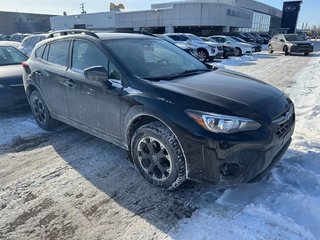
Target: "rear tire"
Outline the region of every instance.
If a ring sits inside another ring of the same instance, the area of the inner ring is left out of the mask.
[[[43,99],[40,94],[37,90],[36,90],[31,93],[29,100],[30,98],[30,104],[32,111],[32,112],[37,123],[40,127],[46,130],[51,130],[57,126],[58,126],[59,122],[51,117],[50,113]]]
[[[157,187],[168,190],[173,190],[179,187],[186,179],[186,172],[185,159],[180,145],[175,136],[165,125],[160,122],[153,122],[142,126],[136,130],[131,140],[131,153],[132,159],[141,174],[148,182]]]
[[[240,57],[238,56],[242,56],[242,52],[240,48],[236,47],[235,50],[235,56]]]
[[[288,47],[286,45],[284,48],[284,52],[286,56],[289,55]]]

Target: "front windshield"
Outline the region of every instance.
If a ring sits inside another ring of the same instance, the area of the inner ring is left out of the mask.
[[[305,40],[302,36],[296,35],[290,35],[286,34],[284,35],[286,40],[289,41],[305,41]]]
[[[180,73],[195,71],[204,71],[209,69],[204,64],[179,48],[165,41],[155,38],[149,39],[121,39],[104,41],[104,44],[128,67],[132,73],[141,78],[150,79],[159,79],[181,74]]]
[[[8,65],[12,65],[21,64],[22,62],[27,60],[27,57],[18,50],[11,46],[0,46],[0,64],[1,66]]]

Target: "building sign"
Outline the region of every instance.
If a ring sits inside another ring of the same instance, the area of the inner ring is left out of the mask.
[[[289,29],[287,33],[295,33],[298,17],[300,11],[300,7],[302,3],[302,1],[292,1],[288,2],[284,2],[283,7],[283,12],[281,24],[281,28]]]
[[[229,16],[236,17],[248,20],[250,20],[251,16],[248,14],[238,11],[230,9],[227,9],[227,11],[226,15]]]

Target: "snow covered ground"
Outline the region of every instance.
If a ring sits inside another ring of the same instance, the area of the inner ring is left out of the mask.
[[[268,179],[254,184],[246,184],[227,190],[211,205],[203,205],[194,213],[190,219],[183,220],[171,231],[170,236],[174,239],[289,239],[320,239],[320,118],[320,56],[319,52],[308,62],[305,67],[294,75],[292,87],[284,90],[294,102],[296,109],[296,128],[292,144],[280,163],[272,172]],[[243,65],[248,61],[255,61],[257,56],[246,56],[245,58],[228,60],[224,67]],[[295,68],[294,64],[291,68]]]
[[[119,148],[75,129],[67,127],[62,127],[52,132],[46,132],[38,128],[28,111],[0,114],[0,239],[233,239],[320,239],[320,70],[320,51],[308,57],[300,56],[285,56],[281,54],[269,54],[262,52],[254,55],[228,59],[216,64],[222,67],[242,72],[256,77],[274,85],[285,91],[295,103],[297,118],[296,128],[292,143],[287,153],[266,179],[258,183],[242,185],[222,191],[209,184],[197,184],[176,192],[161,191],[147,184],[126,159],[126,152]]]

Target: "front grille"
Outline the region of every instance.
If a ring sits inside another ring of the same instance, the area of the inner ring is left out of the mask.
[[[276,134],[278,138],[280,138],[284,136],[289,130],[293,124],[295,120],[295,116],[294,114],[293,107],[290,108],[290,109],[277,119],[274,121],[273,122],[274,124],[275,122],[278,126]]]
[[[224,49],[220,46],[217,47],[219,51],[222,51]]]

